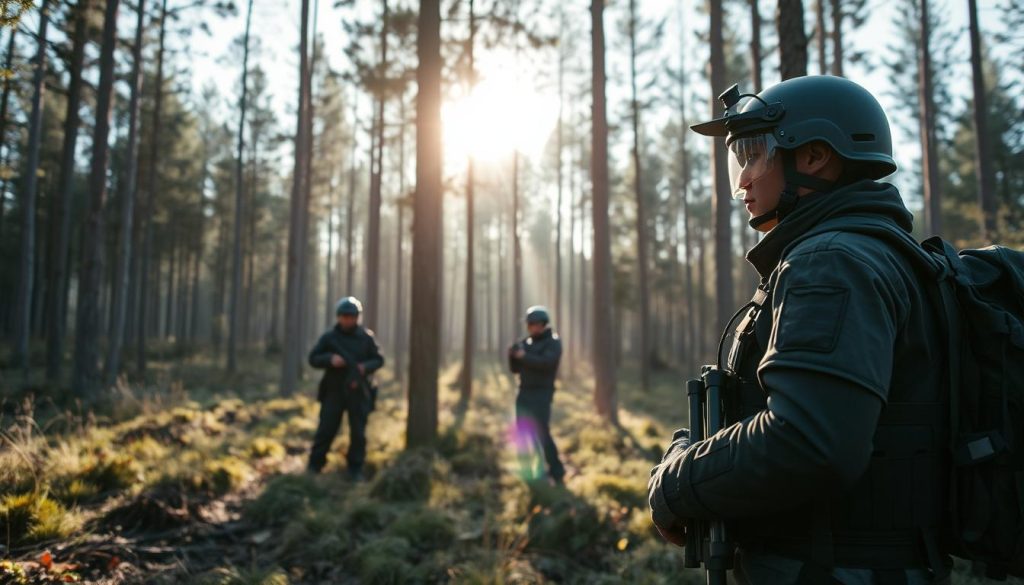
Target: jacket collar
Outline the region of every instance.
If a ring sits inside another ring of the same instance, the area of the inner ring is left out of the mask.
[[[844,216],[868,215],[887,219],[909,233],[913,226],[913,217],[904,204],[898,191],[893,185],[869,180],[862,180],[825,193],[814,193],[801,197],[795,210],[786,217],[747,252],[746,258],[757,271],[762,280],[766,280],[777,266],[789,245],[813,228],[825,221]]]

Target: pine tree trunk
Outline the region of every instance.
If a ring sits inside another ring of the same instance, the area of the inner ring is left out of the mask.
[[[102,286],[104,239],[103,211],[107,194],[108,138],[113,97],[114,57],[117,40],[117,16],[120,0],[106,0],[100,60],[100,78],[97,90],[92,159],[89,180],[89,203],[83,230],[82,258],[79,269],[75,341],[74,369],[72,379],[72,391],[79,398],[90,403],[96,396],[96,385],[98,381],[97,358],[100,312],[99,298]]]
[[[86,14],[89,8],[89,0],[79,0],[74,9],[74,30],[72,34],[72,47],[69,65],[69,79],[65,119],[63,129],[63,140],[60,177],[52,229],[54,257],[47,297],[45,304],[49,316],[47,326],[46,375],[49,382],[53,383],[59,379],[64,350],[67,318],[69,248],[71,233],[71,210],[75,167],[74,163],[80,123],[80,111],[82,88],[82,75],[87,37]],[[1,107],[0,116],[6,117],[6,102]],[[2,224],[2,212],[0,212],[0,224]],[[0,138],[4,134],[0,128]]]
[[[826,39],[827,33],[825,27],[825,11],[824,4],[826,0],[815,0],[815,12],[816,20],[815,39],[817,47],[818,57],[818,71],[820,75],[825,75],[827,71]]]
[[[832,66],[832,75],[839,76],[844,76],[843,55],[842,27],[843,13],[840,0],[831,0],[832,24],[833,57]]]
[[[287,270],[282,371],[279,383],[279,392],[284,395],[291,395],[295,392],[300,370],[300,355],[296,348],[302,343],[301,332],[302,308],[303,304],[301,280],[302,276],[301,263],[305,261],[306,238],[303,232],[303,215],[308,213],[308,205],[304,183],[307,176],[306,168],[310,163],[306,148],[308,143],[306,135],[309,128],[306,119],[310,114],[308,107],[308,96],[310,89],[309,61],[307,51],[309,21],[309,0],[301,0],[299,95],[299,108],[295,141],[295,158],[290,215]]]
[[[982,64],[982,53],[976,0],[968,0],[973,94],[973,117],[975,133],[975,159],[979,201],[981,209],[981,238],[986,243],[994,243],[998,238],[996,216],[997,212],[993,189],[993,179],[990,149],[990,139],[987,127],[987,118],[988,114],[986,89]]]
[[[733,310],[731,299],[734,294],[731,225],[732,201],[729,184],[725,144],[723,138],[715,138],[713,142],[712,171],[713,182],[712,195],[712,209],[715,249],[715,264],[716,330],[724,330]],[[710,49],[710,108],[712,116],[717,116],[719,105],[717,97],[725,86],[725,67],[722,4],[721,0],[711,0],[710,9],[710,31],[709,35]]]
[[[941,204],[937,149],[937,139],[935,131],[935,109],[930,41],[931,33],[928,0],[920,0],[919,11],[918,74],[918,99],[922,109],[919,119],[919,129],[922,157],[925,227],[926,235],[939,235],[942,229]]]
[[[440,120],[442,68],[440,30],[440,0],[420,0],[417,51],[418,55],[416,113],[417,179],[414,203],[413,264],[408,410],[406,446],[410,448],[433,443],[437,437],[438,408],[439,339],[441,308],[441,269],[443,257],[443,204],[441,124]]]
[[[405,317],[406,300],[403,289],[405,269],[404,242],[405,234],[404,214],[406,205],[405,164],[405,148],[406,126],[405,96],[401,95],[400,102],[399,165],[399,199],[397,203],[396,256],[395,276],[396,284],[394,316],[394,329],[392,343],[394,347],[394,368],[395,376],[400,382],[404,380],[403,359],[406,348],[404,343],[405,333],[408,329]]]
[[[630,75],[631,97],[631,118],[633,134],[632,154],[634,170],[633,185],[636,204],[636,219],[637,257],[639,280],[640,311],[639,315],[641,391],[647,392],[650,382],[649,369],[651,360],[650,301],[649,273],[647,248],[648,242],[648,230],[646,204],[643,193],[639,104],[637,88],[636,45],[636,0],[630,0],[629,10]]]
[[[354,257],[353,253],[354,237],[354,227],[356,188],[356,153],[358,149],[357,132],[359,119],[355,100],[353,100],[353,121],[352,126],[353,130],[350,156],[349,185],[348,202],[346,217],[346,290],[344,294],[348,296],[353,295],[355,291],[354,278]]]
[[[151,261],[153,233],[152,209],[157,186],[161,125],[163,94],[163,76],[167,12],[167,0],[162,0],[157,58],[157,72],[155,89],[150,156],[146,194],[142,202],[140,234],[142,238],[141,255],[139,316],[138,320],[139,328],[136,341],[136,367],[140,375],[144,375],[146,370],[146,350],[149,307],[157,303],[149,303],[149,269]]]
[[[760,93],[763,87],[762,72],[762,65],[763,61],[761,39],[761,16],[759,8],[759,0],[749,0],[751,15],[751,64],[752,80],[754,93]]]
[[[246,211],[243,175],[244,163],[243,157],[245,144],[244,139],[244,132],[247,107],[247,85],[249,45],[253,0],[249,0],[243,44],[243,62],[241,86],[241,95],[239,101],[240,114],[238,123],[235,174],[236,185],[232,281],[229,316],[230,321],[227,364],[227,372],[234,373],[237,367],[237,351],[240,313],[239,305],[242,283],[242,226]]]
[[[593,280],[592,359],[595,377],[594,399],[597,413],[613,424],[618,423],[615,365],[613,361],[614,345],[612,326],[611,248],[609,223],[608,136],[605,90],[605,41],[603,21],[604,9],[604,0],[591,0],[592,38],[592,138],[591,161],[593,238]]]
[[[36,247],[36,208],[41,141],[44,82],[46,67],[47,35],[50,0],[43,0],[40,10],[40,20],[38,36],[38,50],[34,60],[33,93],[30,117],[28,121],[28,140],[24,187],[21,207],[22,217],[19,272],[15,316],[15,341],[13,361],[22,369],[27,379],[29,364],[29,342],[31,323]]]
[[[475,299],[474,295],[475,259],[474,240],[475,232],[474,193],[474,162],[471,154],[467,159],[466,184],[466,232],[467,252],[466,256],[465,305],[462,366],[460,390],[460,405],[464,408],[468,407],[472,392],[473,375],[474,331],[474,323]],[[469,22],[468,59],[469,93],[471,93],[475,83],[475,74],[474,51],[476,28],[474,0],[469,0]]]
[[[783,80],[807,75],[807,39],[804,27],[804,13],[802,0],[778,0],[777,25],[779,41],[780,65],[780,73]],[[721,23],[721,0],[712,0],[712,13],[718,12],[717,22]],[[711,34],[721,39],[721,28],[716,29],[712,28]],[[720,92],[723,88],[714,85],[713,92]],[[713,51],[716,45],[712,42]]]
[[[139,0],[133,53],[128,129],[128,163],[126,173],[126,183],[121,191],[120,212],[121,229],[119,250],[117,255],[114,281],[112,322],[108,337],[108,352],[105,367],[106,386],[113,386],[120,371],[122,347],[125,331],[129,271],[133,251],[132,240],[134,233],[133,228],[134,206],[137,195],[137,174],[139,153],[138,142],[138,131],[143,80],[142,69],[142,51],[145,10],[145,0]]]
[[[12,85],[12,75],[5,75],[3,79],[3,89],[0,95],[0,149],[7,143],[8,119],[9,114],[8,109]],[[6,73],[12,71],[12,64],[16,46],[16,39],[18,31],[18,26],[11,26],[3,69]],[[0,181],[0,234],[2,234],[8,182],[7,173]],[[0,168],[6,168],[10,155],[11,147],[4,149],[3,156],[0,160]]]
[[[369,206],[369,216],[367,236],[366,292],[364,322],[369,328],[378,328],[378,308],[380,281],[380,259],[381,255],[380,216],[382,197],[383,147],[385,131],[385,97],[382,93],[377,98],[374,152],[371,157],[371,172]],[[380,41],[381,51],[379,66],[382,75],[386,75],[388,63],[387,58],[387,38],[389,22],[388,1],[383,0],[382,5],[383,10]]]

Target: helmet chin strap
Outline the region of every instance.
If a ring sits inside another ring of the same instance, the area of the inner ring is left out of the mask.
[[[790,149],[779,149],[783,163],[785,186],[780,195],[779,201],[775,208],[765,213],[752,218],[747,222],[751,228],[755,229],[774,219],[780,222],[787,216],[795,210],[799,201],[798,188],[803,186],[816,192],[826,192],[836,187],[836,182],[829,181],[797,171],[796,166],[795,151]]]

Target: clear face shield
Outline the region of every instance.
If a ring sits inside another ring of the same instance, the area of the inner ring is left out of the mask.
[[[766,133],[737,138],[729,146],[730,153],[728,157],[729,166],[730,184],[734,198],[744,198],[745,188],[772,170],[773,160],[778,144],[773,134]]]

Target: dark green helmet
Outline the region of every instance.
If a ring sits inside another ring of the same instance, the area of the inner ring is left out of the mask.
[[[546,307],[537,305],[528,308],[525,319],[528,324],[533,323],[541,323],[546,324],[550,322],[549,312]]]
[[[894,172],[897,167],[892,155],[892,143],[890,127],[882,107],[873,95],[858,84],[843,77],[821,75],[792,78],[768,88],[746,101],[740,112],[731,112],[743,96],[735,85],[720,96],[727,109],[725,117],[692,126],[693,131],[710,136],[725,136],[728,144],[740,136],[768,133],[774,135],[778,148],[793,149],[813,141],[825,141],[844,159],[864,163],[857,168],[865,178],[879,179]]]
[[[349,296],[341,299],[336,306],[336,315],[354,315],[358,316],[362,311],[362,306],[360,301],[355,297]]]
[[[815,192],[826,192],[860,179],[880,179],[894,172],[897,167],[892,155],[891,131],[885,114],[877,100],[861,86],[845,78],[833,76],[808,76],[789,79],[762,91],[759,95],[742,94],[735,84],[719,96],[726,109],[724,117],[691,126],[694,131],[707,136],[725,137],[730,150],[729,163],[730,186],[734,197],[742,197],[749,185],[771,170],[777,152],[780,156],[786,184],[775,208],[748,221],[755,230],[772,219],[780,221],[794,210],[799,202],[799,188],[805,188]],[[827,143],[845,161],[842,177],[833,181],[800,172],[797,167],[795,148],[816,141]],[[740,100],[745,97],[751,98],[741,105]]]

